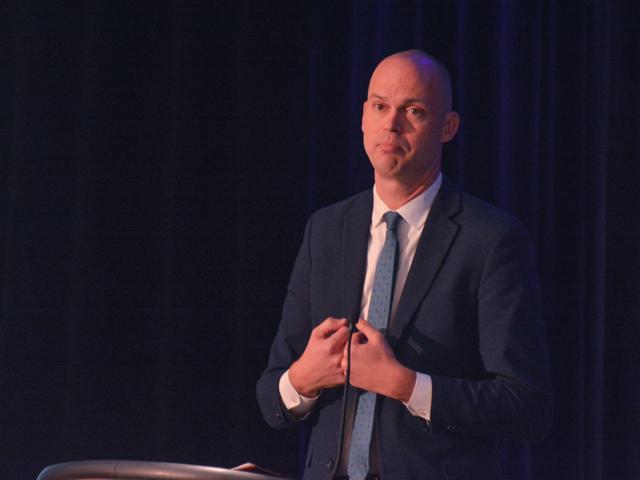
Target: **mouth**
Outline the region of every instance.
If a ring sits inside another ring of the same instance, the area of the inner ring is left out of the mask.
[[[385,153],[404,152],[404,150],[403,146],[397,143],[391,142],[380,142],[377,146],[381,151]]]

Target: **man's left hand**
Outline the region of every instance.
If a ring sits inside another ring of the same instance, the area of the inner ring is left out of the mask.
[[[376,393],[405,402],[409,401],[415,385],[416,373],[400,364],[382,333],[373,327],[365,319],[360,319],[356,326],[359,331],[354,333],[352,338],[350,384],[358,388]],[[345,352],[341,365],[346,375],[347,359],[345,346]]]

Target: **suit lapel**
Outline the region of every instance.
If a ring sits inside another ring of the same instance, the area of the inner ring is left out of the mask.
[[[459,226],[449,219],[461,210],[461,201],[460,194],[445,177],[442,186],[432,206],[418,244],[399,303],[395,319],[388,333],[388,340],[391,346],[394,347],[434,281],[458,233]]]
[[[367,248],[369,236],[371,216],[373,202],[372,191],[358,198],[350,210],[345,214],[342,234],[343,256],[342,261],[343,271],[341,297],[342,313],[351,321],[357,321],[360,314],[360,308],[366,265]]]

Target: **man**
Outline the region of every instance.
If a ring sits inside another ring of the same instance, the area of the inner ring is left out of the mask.
[[[388,56],[375,68],[363,107],[362,126],[364,147],[375,171],[375,188],[318,211],[310,218],[292,275],[279,329],[273,344],[268,366],[257,384],[258,401],[265,419],[273,427],[282,428],[305,421],[312,425],[304,479],[328,479],[334,476],[390,479],[501,478],[500,439],[534,440],[544,437],[550,426],[550,383],[537,281],[526,231],[516,219],[456,189],[441,173],[441,146],[455,137],[460,119],[451,108],[451,86],[448,71],[436,60],[422,51],[412,50]],[[350,383],[359,395],[350,395],[345,444],[338,453],[349,334],[348,319],[358,319],[352,341]]]

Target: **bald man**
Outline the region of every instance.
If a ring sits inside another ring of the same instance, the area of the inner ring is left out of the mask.
[[[505,438],[525,441],[543,438],[551,425],[550,381],[537,278],[526,231],[516,219],[457,189],[441,173],[442,146],[455,137],[461,119],[451,107],[451,83],[448,71],[439,61],[422,51],[410,50],[386,57],[373,72],[362,114],[363,145],[374,170],[374,188],[316,212],[308,221],[302,245],[292,273],[279,330],[274,340],[268,365],[257,384],[258,403],[267,422],[278,429],[308,421],[312,428],[304,470],[304,479],[355,478],[380,478],[385,479],[502,478],[499,442]],[[381,287],[377,287],[376,268],[390,233],[395,237],[390,294],[381,301],[385,304],[383,327],[376,328],[366,320],[378,315]],[[340,450],[339,441],[349,333],[348,319],[358,320],[351,344],[350,394],[344,444]],[[363,460],[361,433],[372,429]],[[372,409],[372,421],[368,422],[365,408]],[[363,396],[375,399],[366,408]],[[398,220],[388,227],[389,213]]]

